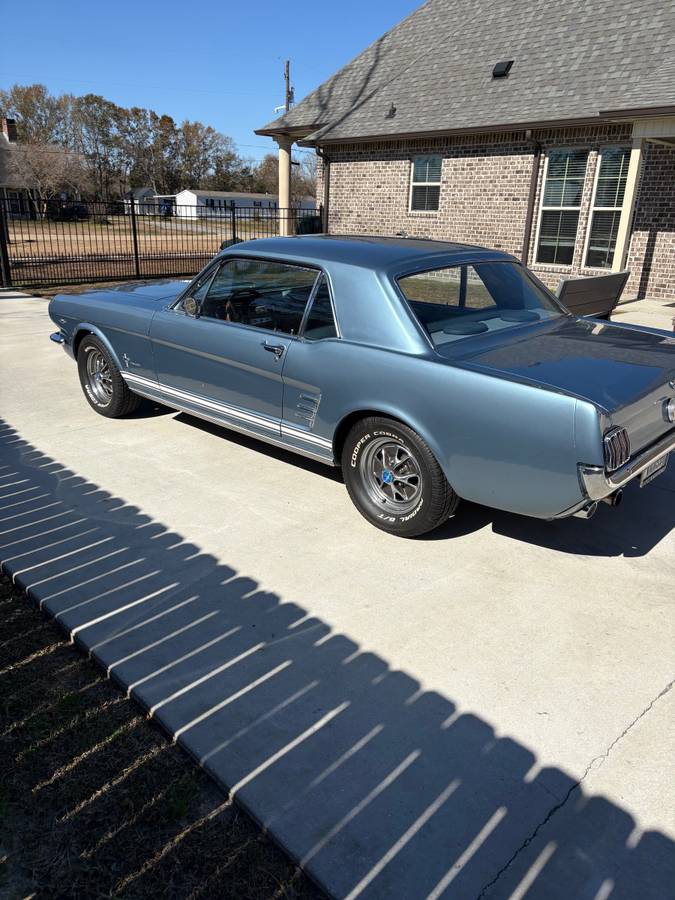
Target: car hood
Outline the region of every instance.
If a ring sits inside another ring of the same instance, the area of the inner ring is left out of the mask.
[[[167,300],[177,296],[185,287],[188,282],[187,280],[163,279],[161,280],[135,281],[113,286],[96,291],[88,292],[95,296],[100,293],[133,295],[135,299],[155,301]]]
[[[565,316],[548,322],[500,333],[487,344],[478,347],[478,340],[450,346],[458,350],[457,356],[451,351],[453,364],[520,380],[588,400],[610,414],[627,407],[657,391],[675,393],[668,383],[675,375],[675,336],[644,328]]]

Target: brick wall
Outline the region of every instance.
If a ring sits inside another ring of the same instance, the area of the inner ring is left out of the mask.
[[[390,235],[403,232],[407,235],[482,244],[520,256],[522,252],[527,204],[533,163],[533,147],[523,131],[408,141],[386,141],[363,144],[348,144],[325,148],[331,159],[329,222],[330,233]],[[595,174],[601,147],[609,145],[630,146],[631,126],[611,126],[539,130],[531,136],[542,144],[544,152],[555,147],[588,147],[589,155],[574,257],[572,267],[535,264],[536,235],[544,166],[540,166],[530,247],[529,263],[543,281],[555,289],[561,275],[598,273],[582,266]],[[409,212],[409,197],[412,156],[427,153],[442,154],[443,162],[439,211],[431,213]],[[642,246],[636,234],[631,252],[634,267],[641,267],[641,259],[650,254],[648,218],[668,216],[664,204],[658,200],[668,178],[673,191],[673,165],[650,153],[657,173],[643,181],[652,198],[642,211],[645,235]],[[648,288],[651,296],[674,296],[673,256],[675,231],[672,218],[655,243]],[[317,196],[323,199],[323,172],[320,164]],[[674,214],[672,192],[668,201],[671,218]],[[664,148],[665,153],[675,157],[675,153]]]
[[[625,296],[675,300],[675,148],[646,143],[643,164],[637,199],[627,266],[632,272],[626,290]]]

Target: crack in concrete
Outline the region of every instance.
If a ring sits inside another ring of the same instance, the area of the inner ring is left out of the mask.
[[[500,868],[491,881],[483,887],[478,895],[476,900],[482,900],[490,889],[494,887],[501,877],[511,866],[520,854],[532,843],[539,833],[559,810],[564,807],[571,796],[583,783],[592,770],[600,767],[609,756],[614,748],[640,721],[644,716],[648,714],[656,703],[669,693],[675,684],[675,678],[667,684],[609,745],[605,751],[591,760],[580,778],[571,786],[562,800],[551,808],[542,821],[538,823],[532,832],[514,852],[504,865]]]

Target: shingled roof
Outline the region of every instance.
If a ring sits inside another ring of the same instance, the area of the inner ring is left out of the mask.
[[[283,116],[258,130],[259,134],[287,133],[317,143],[521,127],[543,124],[593,122],[639,114],[675,114],[675,2],[660,0],[505,0],[430,0],[375,42]],[[507,60],[515,61],[507,78],[492,78],[494,64]]]

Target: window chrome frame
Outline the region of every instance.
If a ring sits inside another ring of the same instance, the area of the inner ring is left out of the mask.
[[[315,284],[307,304],[298,335],[300,339],[309,343],[320,343],[321,341],[338,340],[342,340],[342,335],[337,316],[333,295],[332,286],[326,272],[321,269],[321,273]],[[306,337],[305,332],[306,325],[312,310],[322,279],[325,279],[326,285],[328,290],[329,300],[336,332],[336,336],[315,339]]]
[[[316,272],[316,277],[305,307],[297,334],[291,334],[258,326],[247,325],[246,323],[231,322],[205,317],[207,321],[275,336],[290,340],[305,340],[309,343],[316,343],[320,341],[342,339],[342,335],[335,305],[333,287],[329,274],[323,267],[315,263],[296,262],[262,255],[233,254],[217,257],[208,263],[192,280],[181,295],[167,308],[189,318],[203,318],[191,316],[182,309],[181,305],[199,279],[208,274],[210,279],[207,293],[216,274],[225,263],[240,260],[269,263]],[[313,340],[304,338],[303,333],[309,311],[312,305],[322,277],[326,279],[337,333],[336,337]],[[209,266],[214,267],[209,273]]]

